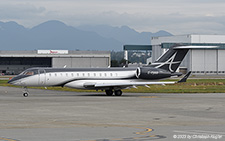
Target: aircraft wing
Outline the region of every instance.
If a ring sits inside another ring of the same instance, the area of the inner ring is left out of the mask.
[[[99,83],[95,84],[95,85],[94,87],[98,88],[105,87],[125,87],[138,86],[153,85],[161,85],[170,84],[174,84],[177,82],[131,82],[127,83]]]
[[[90,84],[91,86],[96,88],[109,87],[119,87],[123,88],[135,86],[139,86],[154,85],[161,85],[172,84],[186,82],[187,78],[190,76],[191,72],[191,71],[187,73],[183,78],[178,81],[170,82],[166,81],[168,82],[135,82],[119,83],[100,83]]]
[[[66,87],[77,88],[81,88],[81,89],[85,88],[90,89],[101,89],[112,88],[123,89],[131,87],[141,86],[145,86],[148,87],[148,85],[162,85],[173,84],[177,83],[186,82],[187,79],[191,73],[192,72],[187,73],[181,80],[177,81],[163,81],[159,82],[155,81],[156,82],[150,81],[146,81],[135,79],[127,80],[129,79],[117,80],[82,80],[72,81],[65,84]]]

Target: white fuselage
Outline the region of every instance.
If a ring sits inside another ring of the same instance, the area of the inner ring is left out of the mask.
[[[53,86],[63,86],[80,89],[93,89],[90,87],[86,87],[86,85],[89,85],[99,83],[103,84],[110,83],[121,83],[134,82],[138,80],[136,79],[128,79],[131,78],[135,78],[136,76],[136,69],[128,70],[125,69],[121,71],[116,71],[114,70],[110,71],[110,69],[106,69],[106,71],[97,71],[93,70],[87,71],[69,71],[49,72],[43,69],[41,74],[39,71],[37,74],[26,77],[19,79],[13,83],[14,85],[25,86],[42,86],[46,87]]]

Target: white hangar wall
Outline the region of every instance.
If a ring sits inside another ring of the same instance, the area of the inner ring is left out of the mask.
[[[218,70],[221,71],[225,71],[225,50],[219,50],[218,53],[218,62],[219,66],[218,64]]]
[[[110,52],[111,51],[79,51],[59,50],[36,50],[32,51],[0,51],[0,74],[4,73],[5,74],[17,74],[21,72],[26,69],[33,67],[48,67],[61,68],[65,66],[68,68],[86,68],[97,67],[101,68],[102,67],[106,67],[110,66],[111,57]]]
[[[70,57],[72,58],[52,58],[52,67],[57,68],[61,68],[65,66],[69,68],[86,68],[101,67],[99,68],[104,67],[108,67],[109,65],[109,58],[101,57],[78,57],[74,58]]]
[[[208,71],[211,71],[211,73],[216,73],[218,72],[213,72],[218,70],[219,72],[218,67],[218,63],[217,59],[218,50],[209,50],[203,49],[205,50],[191,50],[192,57],[191,60],[192,60],[190,69],[193,71],[198,71],[196,72],[205,71],[200,73],[204,73]]]
[[[199,75],[206,74],[224,74],[225,76],[225,62],[224,64],[225,58],[225,47],[224,49],[225,39],[225,35],[181,35],[177,36],[173,36],[159,37],[154,37],[151,39],[152,51],[152,58],[153,62],[163,53],[169,48],[163,48],[161,45],[164,43],[169,43],[182,44],[186,43],[193,44],[200,44],[204,46],[206,46],[210,44],[219,44],[223,45],[223,47],[220,46],[219,48],[215,49],[194,49],[190,50],[184,59],[180,67],[184,67],[188,69],[186,70],[191,70],[194,74]]]

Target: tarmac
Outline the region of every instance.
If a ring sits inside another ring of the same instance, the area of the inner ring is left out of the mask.
[[[0,141],[139,141],[160,140],[165,141],[182,140],[198,140],[202,141],[215,140],[225,140],[225,93],[195,94],[165,94],[143,93],[124,93],[122,97],[112,96],[105,96],[104,92],[92,93],[84,93],[45,90],[29,89],[30,95],[27,97],[22,97],[22,88],[4,87],[0,87]]]

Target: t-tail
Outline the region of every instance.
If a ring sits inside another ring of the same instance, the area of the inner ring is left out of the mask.
[[[212,48],[216,48],[219,46],[185,46],[177,45],[172,47],[155,61],[155,62],[150,65],[150,67],[158,68],[166,70],[171,72],[172,73],[176,72],[177,69],[180,65],[187,53],[188,53],[189,49],[203,49]]]
[[[182,48],[182,49],[178,47],[171,47],[170,49],[161,56],[153,63],[149,66],[162,69],[172,72],[176,72],[177,69],[180,65],[182,61],[186,55],[189,49],[190,48]]]

